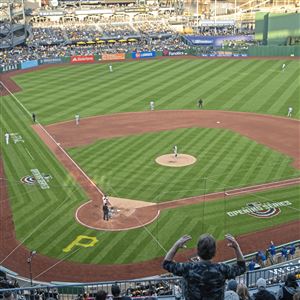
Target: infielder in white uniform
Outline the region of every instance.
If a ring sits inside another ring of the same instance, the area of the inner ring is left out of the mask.
[[[154,107],[155,105],[154,101],[150,101],[150,110],[153,111],[154,111]]]
[[[112,72],[113,72],[113,70],[112,65],[109,65],[109,71]]]
[[[294,108],[290,107],[288,109],[288,114],[287,115],[288,117],[292,117],[292,113],[293,109]]]
[[[79,125],[80,119],[80,118],[79,114],[76,114],[75,117],[75,121],[76,125]]]
[[[177,158],[178,154],[178,149],[176,144],[173,148],[174,157]]]
[[[8,146],[9,143],[10,134],[9,133],[5,133],[4,137],[5,135],[5,141]]]

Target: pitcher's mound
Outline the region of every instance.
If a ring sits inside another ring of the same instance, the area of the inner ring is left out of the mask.
[[[175,167],[182,167],[194,164],[197,160],[196,158],[190,155],[184,154],[178,154],[178,155],[175,159],[174,154],[167,154],[158,157],[154,160],[159,164],[164,166]]]

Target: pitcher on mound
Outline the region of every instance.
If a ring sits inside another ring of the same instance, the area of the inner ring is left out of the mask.
[[[177,145],[174,145],[173,149],[174,157],[177,158],[178,154],[178,150]]]

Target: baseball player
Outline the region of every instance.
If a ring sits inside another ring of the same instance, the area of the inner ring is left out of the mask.
[[[174,157],[177,158],[178,154],[178,149],[176,144],[173,148]]]
[[[108,203],[104,204],[102,210],[103,208],[103,220],[104,220],[108,221],[109,219],[109,208],[107,204]]]
[[[150,101],[150,110],[153,111],[154,111],[155,104],[154,101]]]
[[[288,111],[287,117],[292,117],[292,113],[293,109],[294,108],[290,107],[289,106]]]
[[[286,67],[286,64],[282,64],[282,71],[284,71]]]
[[[7,146],[9,143],[10,134],[9,133],[5,133],[4,137],[5,135],[5,140]]]
[[[79,125],[80,119],[80,118],[79,114],[76,114],[75,117],[75,121],[76,125]]]
[[[198,107],[201,108],[203,107],[203,101],[204,100],[200,99],[198,101]]]
[[[32,113],[32,119],[35,124],[36,121],[36,117],[35,113]]]
[[[108,206],[108,197],[105,193],[102,198],[103,202],[103,205],[107,204]]]
[[[109,71],[112,72],[113,72],[113,69],[111,63],[109,66]]]

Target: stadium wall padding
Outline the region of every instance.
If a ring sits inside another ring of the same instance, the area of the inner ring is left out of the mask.
[[[300,46],[250,46],[248,50],[248,55],[251,56],[300,56]]]

